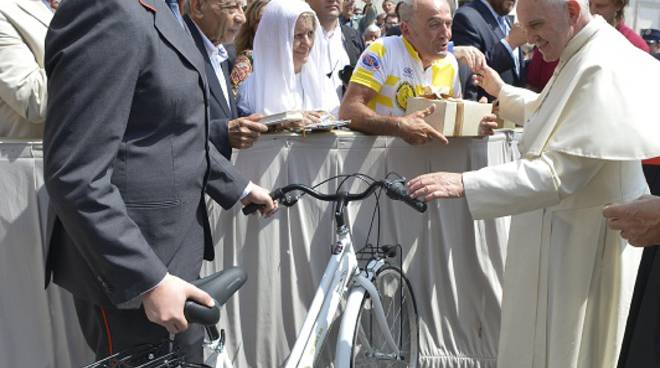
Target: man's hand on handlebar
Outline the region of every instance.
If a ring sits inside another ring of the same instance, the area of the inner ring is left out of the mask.
[[[273,200],[267,190],[257,185],[253,185],[252,189],[248,195],[244,198],[241,201],[244,206],[247,206],[251,204],[260,205],[259,208],[260,213],[268,217],[272,216],[278,208],[277,202]]]
[[[143,304],[147,318],[152,322],[162,326],[167,329],[169,333],[174,334],[185,331],[188,327],[188,322],[184,315],[184,303],[189,299],[193,300],[200,304],[210,307],[214,306],[213,298],[207,293],[187,282],[179,278],[168,273],[160,283],[153,289],[144,294]]]

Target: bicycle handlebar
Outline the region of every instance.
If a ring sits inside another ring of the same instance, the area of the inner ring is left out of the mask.
[[[290,192],[299,191],[306,193],[319,200],[331,202],[335,202],[339,200],[343,200],[347,202],[362,200],[369,196],[379,187],[384,188],[388,197],[394,200],[400,200],[419,212],[425,212],[427,208],[427,204],[420,200],[412,198],[409,194],[405,185],[405,179],[396,179],[390,180],[386,179],[372,182],[367,189],[360,193],[343,193],[327,194],[321,193],[306,185],[298,184],[290,184],[281,188],[277,188],[271,192],[271,196],[274,200],[278,200],[283,205],[287,207],[293,206],[297,201],[299,197],[289,195]],[[250,204],[242,209],[244,215],[248,215],[263,207],[263,205],[257,204]]]

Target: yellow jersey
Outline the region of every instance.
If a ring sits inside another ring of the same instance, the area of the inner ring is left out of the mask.
[[[378,94],[367,104],[371,109],[382,115],[397,116],[405,115],[408,97],[424,95],[424,88],[428,87],[435,91],[439,91],[455,97],[460,97],[461,93],[457,61],[453,54],[449,53],[444,58],[434,61],[432,65],[425,69],[417,52],[404,36],[391,36],[378,39],[367,48],[361,56],[351,77],[351,81],[374,90]]]

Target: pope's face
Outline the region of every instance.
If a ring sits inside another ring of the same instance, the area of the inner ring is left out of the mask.
[[[521,0],[517,8],[518,20],[525,30],[530,44],[534,44],[538,48],[546,62],[557,61],[571,37],[573,28],[570,23],[570,18],[567,3],[553,4],[549,4],[543,0]]]

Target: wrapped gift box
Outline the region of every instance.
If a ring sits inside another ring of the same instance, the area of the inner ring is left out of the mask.
[[[423,119],[430,125],[446,136],[478,136],[480,123],[483,117],[492,113],[493,106],[489,103],[480,103],[472,101],[456,99],[431,99],[424,97],[409,97],[407,104],[407,113],[411,113],[417,111],[425,109],[432,104],[436,106],[434,113]]]

